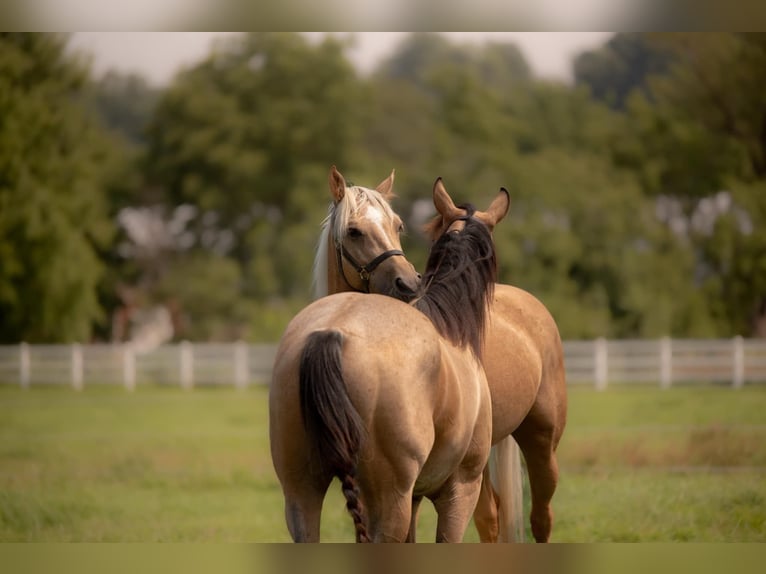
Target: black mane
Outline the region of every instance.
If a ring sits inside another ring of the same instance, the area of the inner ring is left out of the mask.
[[[488,305],[492,297],[497,276],[497,265],[492,237],[487,227],[479,221],[469,216],[462,231],[443,234],[432,246],[421,286],[422,294],[413,305],[430,319],[440,334],[458,346],[470,346],[477,357],[481,357],[481,353]],[[472,214],[474,210],[470,208],[467,213]]]

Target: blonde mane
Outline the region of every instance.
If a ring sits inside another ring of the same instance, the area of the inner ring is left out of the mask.
[[[394,219],[395,215],[387,200],[377,190],[359,186],[346,187],[346,192],[340,202],[329,204],[328,214],[321,224],[321,230],[315,254],[312,275],[312,292],[315,300],[328,295],[328,257],[330,236],[333,232],[333,243],[341,243],[346,235],[351,222],[365,206],[370,206],[380,209],[388,220]]]

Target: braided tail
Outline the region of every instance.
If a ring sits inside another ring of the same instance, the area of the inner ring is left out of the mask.
[[[299,381],[301,414],[308,433],[324,467],[340,479],[347,508],[354,522],[357,542],[369,542],[366,526],[366,519],[356,479],[359,454],[365,432],[363,422],[350,400],[342,374],[341,357],[343,338],[341,332],[330,330],[313,332],[308,337],[300,359]]]

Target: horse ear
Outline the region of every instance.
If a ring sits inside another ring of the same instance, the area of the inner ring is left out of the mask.
[[[377,191],[388,201],[394,198],[393,187],[395,173],[395,170],[392,169],[391,174],[376,187],[376,191]]]
[[[499,192],[485,213],[488,220],[487,223],[491,229],[507,215],[510,207],[510,193],[503,187],[501,187]]]
[[[342,175],[337,169],[334,164],[331,168],[329,176],[329,187],[335,203],[339,202],[344,198],[346,187],[346,182]]]
[[[461,216],[460,210],[455,205],[445,188],[442,181],[441,176],[434,182],[433,197],[434,205],[438,213],[442,216],[445,221],[449,222],[453,221]]]

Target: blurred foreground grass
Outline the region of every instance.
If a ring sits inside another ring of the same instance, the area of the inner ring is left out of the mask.
[[[25,392],[13,387],[0,387],[0,541],[229,542],[289,541],[282,511],[282,496],[271,465],[268,442],[267,388],[211,389],[140,388],[130,395],[120,388],[90,387],[79,394],[67,388],[34,388]],[[571,389],[569,424],[560,448],[561,481],[554,500],[556,519],[552,540],[562,542],[637,541],[766,541],[766,387],[747,387],[741,390],[719,387],[676,388],[667,390],[644,386],[632,388],[614,388],[601,393],[579,388]],[[323,541],[352,541],[352,530],[336,483],[328,496],[323,517]],[[423,504],[418,540],[432,541],[436,517],[429,505]],[[472,525],[465,536],[467,541],[478,540]]]

